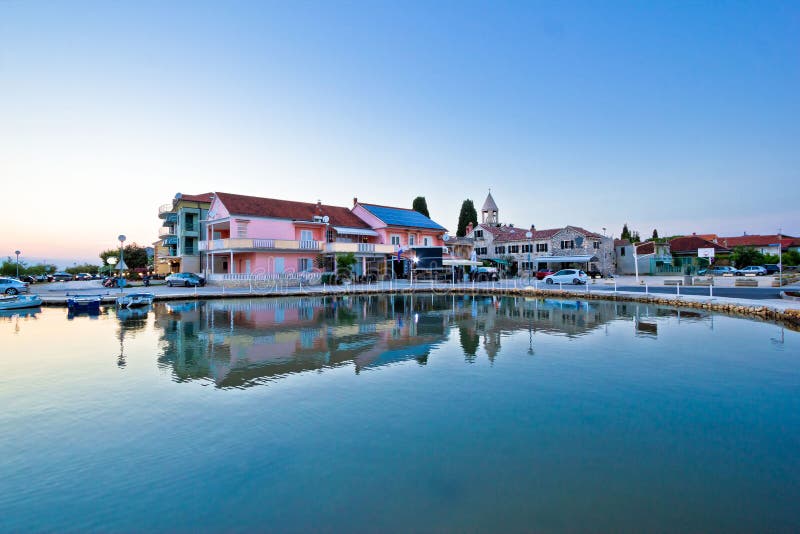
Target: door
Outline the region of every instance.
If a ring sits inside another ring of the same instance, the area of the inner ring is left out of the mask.
[[[250,274],[251,272],[251,260],[246,258],[245,263],[244,271],[246,274]]]
[[[274,263],[275,266],[274,271],[277,274],[283,274],[284,272],[284,258],[280,257],[279,258],[275,258]]]

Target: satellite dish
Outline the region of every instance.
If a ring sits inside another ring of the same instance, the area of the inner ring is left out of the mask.
[[[446,241],[450,239],[450,237],[448,233],[444,233],[442,237],[444,241],[445,240]]]
[[[330,221],[329,216],[325,215],[324,217],[323,215],[322,221],[327,224]]]

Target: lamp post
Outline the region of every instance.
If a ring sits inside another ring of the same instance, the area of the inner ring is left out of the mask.
[[[120,264],[120,269],[121,271],[124,265],[124,243],[126,239],[126,236],[122,234],[118,235],[118,239],[120,243],[120,259],[119,266]]]
[[[17,280],[19,277],[19,256],[21,253],[20,249],[15,251],[16,259],[16,274]]]

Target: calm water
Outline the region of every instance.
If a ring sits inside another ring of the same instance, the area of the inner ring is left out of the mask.
[[[800,517],[800,334],[768,323],[633,304],[539,300],[417,296],[332,299],[240,300],[159,304],[139,315],[106,311],[99,317],[68,317],[65,309],[46,309],[27,317],[0,317],[0,531],[504,531],[798,531]]]

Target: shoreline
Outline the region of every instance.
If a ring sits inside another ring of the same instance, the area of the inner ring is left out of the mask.
[[[317,289],[285,288],[281,290],[261,291],[212,291],[158,294],[154,292],[154,301],[167,301],[209,299],[305,297],[315,296],[324,297],[370,295],[441,294],[487,295],[521,297],[551,298],[571,300],[600,300],[644,303],[692,309],[700,309],[724,314],[783,323],[795,330],[800,331],[800,302],[791,300],[756,300],[740,298],[685,295],[646,294],[622,291],[615,292],[548,289],[529,287],[520,288],[428,286],[419,285],[415,287],[338,286],[312,287]],[[43,307],[66,307],[67,296],[52,296],[40,295]],[[103,304],[114,304],[117,297],[126,293],[109,292],[101,296]],[[143,287],[140,292],[153,292]]]

